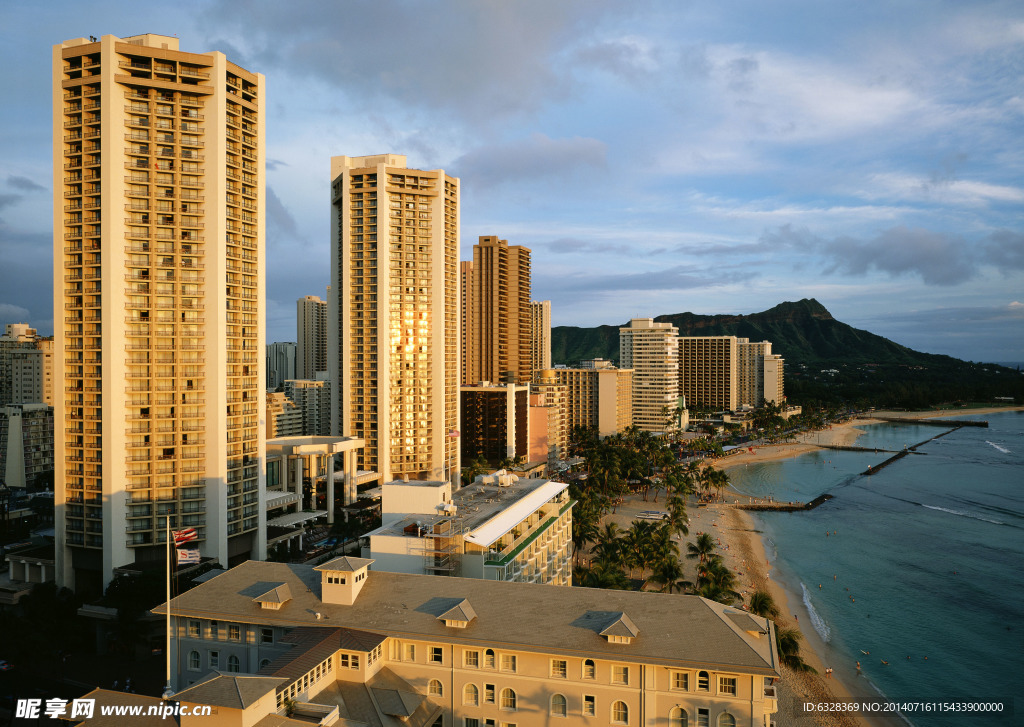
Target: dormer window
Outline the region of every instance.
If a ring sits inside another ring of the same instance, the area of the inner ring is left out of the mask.
[[[630,644],[634,638],[638,635],[639,630],[628,616],[624,612],[616,613],[613,619],[600,633],[609,643],[626,644]]]
[[[437,617],[438,620],[444,622],[446,626],[453,628],[466,628],[472,620],[476,618],[475,611],[467,599],[464,599]]]
[[[275,587],[263,594],[253,599],[254,602],[259,604],[261,608],[269,610],[279,610],[292,598],[288,584],[282,584]]]

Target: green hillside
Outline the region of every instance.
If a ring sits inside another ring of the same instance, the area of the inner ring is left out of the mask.
[[[786,360],[786,391],[791,403],[852,401],[888,406],[917,407],[956,401],[988,402],[997,396],[1013,396],[1019,404],[1024,398],[1024,377],[1013,370],[991,364],[973,364],[950,357],[915,351],[871,332],[854,328],[837,320],[815,299],[804,299],[797,302],[785,302],[763,312],[746,315],[700,315],[686,313],[656,316],[655,321],[673,323],[681,336],[737,335],[754,341],[771,340],[774,351]],[[561,327],[552,328],[552,362],[573,366],[583,359],[604,358],[618,362],[618,328],[629,323],[591,328]]]

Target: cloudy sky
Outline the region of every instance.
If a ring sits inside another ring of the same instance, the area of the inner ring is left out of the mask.
[[[51,264],[50,47],[67,38],[152,32],[179,36],[183,51],[223,50],[233,61],[267,76],[268,340],[295,340],[295,298],[324,293],[329,280],[329,156],[403,152],[413,167],[446,170],[462,179],[462,259],[469,259],[477,236],[493,234],[533,249],[534,299],[551,299],[554,324],[588,326],[668,313],[747,313],[814,296],[839,319],[921,350],[975,360],[1024,362],[1024,3],[927,0],[833,3],[804,0],[732,2],[557,0],[198,1],[85,3],[57,1],[0,5],[0,276],[0,323],[26,319],[43,331],[52,331]]]

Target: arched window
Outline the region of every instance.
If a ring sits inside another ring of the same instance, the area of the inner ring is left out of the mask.
[[[720,715],[718,719],[718,727],[736,727],[736,722],[735,717],[726,712]]]
[[[270,665],[271,661],[270,660],[265,658],[261,660],[259,669],[261,670],[265,668]]]
[[[479,689],[473,684],[466,684],[464,688],[463,704],[469,706],[477,706],[479,703]]]
[[[491,649],[487,649],[484,653],[484,668],[495,669],[495,652]]]
[[[624,701],[616,701],[612,706],[612,723],[617,724],[628,724],[628,707]]]
[[[596,673],[595,662],[591,659],[586,659],[583,663],[583,673],[582,675],[584,679],[595,679]]]
[[[670,711],[669,718],[669,723],[670,727],[688,727],[688,715],[681,707],[675,707]]]
[[[502,709],[511,710],[517,710],[517,699],[516,694],[513,689],[506,688],[501,691],[501,698],[500,705]]]
[[[194,670],[198,671],[200,668],[200,656],[198,652],[194,650],[189,652],[188,661],[188,667],[190,670]]]
[[[709,691],[710,678],[708,671],[698,671],[697,686],[697,691]]]
[[[436,696],[440,697],[443,693],[443,689],[442,685],[440,681],[436,679],[431,679],[428,685],[428,693],[432,696]]]
[[[565,696],[561,694],[554,694],[551,699],[550,713],[554,716],[560,716],[564,717],[567,716],[567,701]]]
[[[238,657],[234,655],[230,655],[227,662],[227,672],[240,672],[240,663]]]

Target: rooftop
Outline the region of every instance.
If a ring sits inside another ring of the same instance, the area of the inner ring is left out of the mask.
[[[455,507],[454,515],[460,518],[464,535],[466,540],[485,547],[490,545],[512,529],[547,502],[567,490],[568,484],[541,478],[519,479],[506,486],[476,482],[452,493],[452,503]],[[435,514],[411,514],[371,532],[368,536],[417,537],[419,528],[429,530],[436,524],[451,519],[453,515],[439,512]],[[443,483],[419,483],[425,485],[438,486]],[[417,483],[398,483],[411,486]]]
[[[356,602],[350,606],[322,602],[321,573],[306,565],[248,561],[172,600],[174,615],[296,628],[309,627],[362,629],[378,635],[472,645],[484,648],[499,643],[518,650],[661,664],[681,668],[712,668],[778,676],[770,624],[765,620],[695,596],[581,588],[554,588],[547,585],[370,571]],[[289,584],[293,598],[279,610],[267,611],[251,600],[255,594],[279,583]],[[454,629],[437,619],[465,599],[472,603],[476,616],[465,628]],[[611,643],[600,634],[624,615],[628,613],[636,636],[630,644]],[[516,619],[509,619],[509,604],[515,604]],[[165,605],[154,610],[165,614]],[[752,633],[751,624],[761,627]]]

